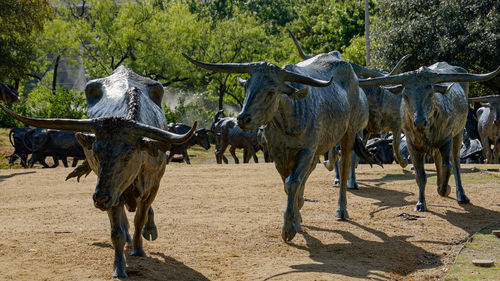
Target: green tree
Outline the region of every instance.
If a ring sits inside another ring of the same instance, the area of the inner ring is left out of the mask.
[[[36,58],[36,54],[37,42],[36,37],[43,28],[44,23],[53,16],[54,12],[52,8],[47,0],[34,0],[30,1],[16,0],[4,0],[0,2],[0,80],[5,81],[5,80],[18,81],[26,77],[26,75],[31,73],[33,64]]]
[[[343,55],[347,50],[354,63],[365,64],[365,59],[358,55],[354,55],[354,47],[360,46],[361,41],[360,37],[364,36],[364,0],[348,1],[340,1],[318,0],[316,1],[308,1],[298,8],[298,19],[288,25],[289,28],[295,35],[301,43],[305,51],[311,54],[316,54],[329,52],[335,50],[339,50]],[[370,14],[374,14],[374,2],[370,0]]]
[[[500,2],[495,0],[474,1],[464,0],[441,1],[411,0],[392,1],[388,0],[379,0],[377,16],[374,26],[374,45],[373,56],[375,65],[392,65],[402,56],[409,53],[413,54],[413,58],[405,63],[405,70],[412,70],[424,65],[430,65],[439,61],[446,61],[451,64],[464,67],[471,72],[486,72],[494,70],[500,62]],[[500,93],[500,78],[496,78],[484,83],[471,84],[477,91],[471,90],[472,95]]]

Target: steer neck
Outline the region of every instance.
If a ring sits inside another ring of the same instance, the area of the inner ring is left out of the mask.
[[[279,97],[279,103],[278,110],[275,115],[273,119],[273,123],[280,128],[285,131],[286,135],[300,135],[304,130],[306,126],[304,123],[304,118],[303,114],[307,114],[307,112],[303,110],[298,111],[297,109],[301,109],[305,99],[298,100],[294,100],[284,94]]]

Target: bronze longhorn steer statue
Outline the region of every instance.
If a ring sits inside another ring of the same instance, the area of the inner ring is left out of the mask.
[[[470,74],[463,68],[450,65],[445,62],[438,62],[429,67],[422,67],[415,71],[384,77],[368,79],[359,79],[359,86],[368,87],[383,85],[396,85],[391,88],[403,96],[401,107],[402,127],[407,139],[408,148],[415,170],[417,184],[419,188],[419,196],[415,211],[426,211],[425,192],[426,177],[424,167],[424,159],[427,154],[434,156],[437,173],[437,191],[442,196],[447,196],[451,190],[448,184],[452,166],[455,178],[458,203],[466,203],[470,201],[466,195],[462,186],[460,175],[460,151],[462,143],[464,129],[468,112],[468,105],[467,101],[469,82],[478,82],[488,80],[500,73],[500,66],[496,71],[486,74]]]
[[[97,183],[93,197],[95,207],[108,213],[111,225],[111,238],[115,252],[113,277],[127,277],[124,253],[125,242],[133,242],[131,256],[145,256],[141,234],[147,239],[155,240],[157,236],[151,205],[155,197],[166,166],[166,156],[164,152],[173,144],[179,144],[189,140],[196,128],[196,123],[189,132],[184,135],[175,134],[167,131],[167,122],[160,106],[163,95],[163,87],[159,82],[140,76],[124,66],[120,66],[109,76],[88,82],[85,91],[88,108],[87,115],[89,119],[76,120],[72,119],[48,119],[28,118],[18,115],[0,105],[2,109],[17,120],[32,126],[78,132],[76,137],[84,149],[87,161],[83,167],[90,167],[98,176]],[[135,230],[132,241],[128,231],[129,225],[124,208],[125,204],[129,211],[136,211],[134,222]]]
[[[406,167],[408,163],[401,155],[399,148],[401,140],[401,118],[399,114],[401,101],[401,96],[394,95],[382,87],[368,87],[363,89],[368,101],[369,107],[369,117],[367,126],[364,129],[363,141],[365,144],[372,134],[384,134],[391,130],[394,136],[392,144],[395,158],[402,168]],[[358,77],[378,77],[396,74],[399,70],[402,64],[410,55],[407,55],[400,59],[390,73],[386,73],[373,69],[366,68],[354,63],[350,62],[351,66]],[[330,161],[330,159],[335,159],[335,151],[333,148],[329,153],[328,160],[325,161],[325,166],[330,170],[334,169],[333,162],[335,162],[335,175],[334,184],[340,183],[337,161]],[[359,189],[358,185],[356,181],[355,170],[356,163],[352,160],[350,174],[347,189]],[[301,58],[305,60],[310,59],[312,56],[304,52],[299,42],[292,32],[288,30],[291,37]],[[334,51],[336,56],[341,60],[341,55],[339,51]]]
[[[269,146],[269,151],[281,176],[288,199],[282,231],[282,239],[289,242],[301,229],[301,220],[300,210],[304,203],[304,190],[307,179],[318,163],[319,157],[340,142],[342,147],[341,174],[342,173],[338,206],[335,216],[342,219],[348,219],[346,193],[347,176],[349,172],[351,153],[353,146],[364,148],[359,140],[355,143],[356,133],[366,126],[368,119],[368,107],[365,95],[358,85],[357,78],[350,64],[337,58],[331,54],[322,54],[295,65],[287,65],[282,68],[267,62],[241,63],[206,63],[195,60],[184,54],[189,61],[198,66],[212,71],[230,73],[246,73],[251,75],[248,80],[238,79],[245,88],[245,98],[242,110],[238,116],[238,126],[244,131],[250,131],[267,124],[264,133]]]
[[[469,102],[481,102],[482,107],[478,109],[476,113],[478,121],[478,132],[482,142],[483,154],[488,164],[500,164],[500,95],[495,95],[493,96],[489,96],[469,98]]]

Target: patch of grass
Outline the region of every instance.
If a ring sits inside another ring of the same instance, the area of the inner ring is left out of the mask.
[[[7,128],[0,128],[0,146],[11,146],[9,139],[9,133],[11,129]]]
[[[493,165],[487,164],[489,165],[481,165],[475,166],[475,168],[485,173],[488,173],[497,177],[500,177],[500,165]]]
[[[488,227],[481,230],[472,236],[466,244],[458,256],[454,265],[445,279],[449,281],[462,280],[500,280],[500,239],[491,233],[495,229],[500,229],[500,224],[495,225],[497,226]],[[491,259],[495,261],[495,265],[491,267],[480,267],[472,264],[472,259]]]
[[[470,184],[485,184],[491,182],[492,180],[496,180],[496,178],[492,175],[490,175],[483,173],[479,174],[471,175],[465,174],[461,174],[462,183],[464,186]],[[437,177],[436,175],[432,175],[434,176],[427,177],[427,182],[430,183],[436,183]],[[455,179],[453,175],[451,175],[449,181],[449,185],[451,186],[455,186]]]

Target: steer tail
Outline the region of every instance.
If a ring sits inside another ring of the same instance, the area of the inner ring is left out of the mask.
[[[14,132],[14,128],[10,130],[9,135],[9,140],[12,146],[15,147],[15,146],[12,139],[12,135]]]
[[[66,181],[71,178],[76,177],[77,177],[77,182],[79,182],[80,178],[83,176],[87,177],[87,176],[91,171],[91,169],[86,159],[85,161],[76,168],[66,177]]]
[[[372,166],[372,164],[376,164],[382,167],[383,167],[383,162],[375,155],[369,152],[365,147],[360,137],[356,136],[353,149],[355,153],[359,158],[368,163]]]

